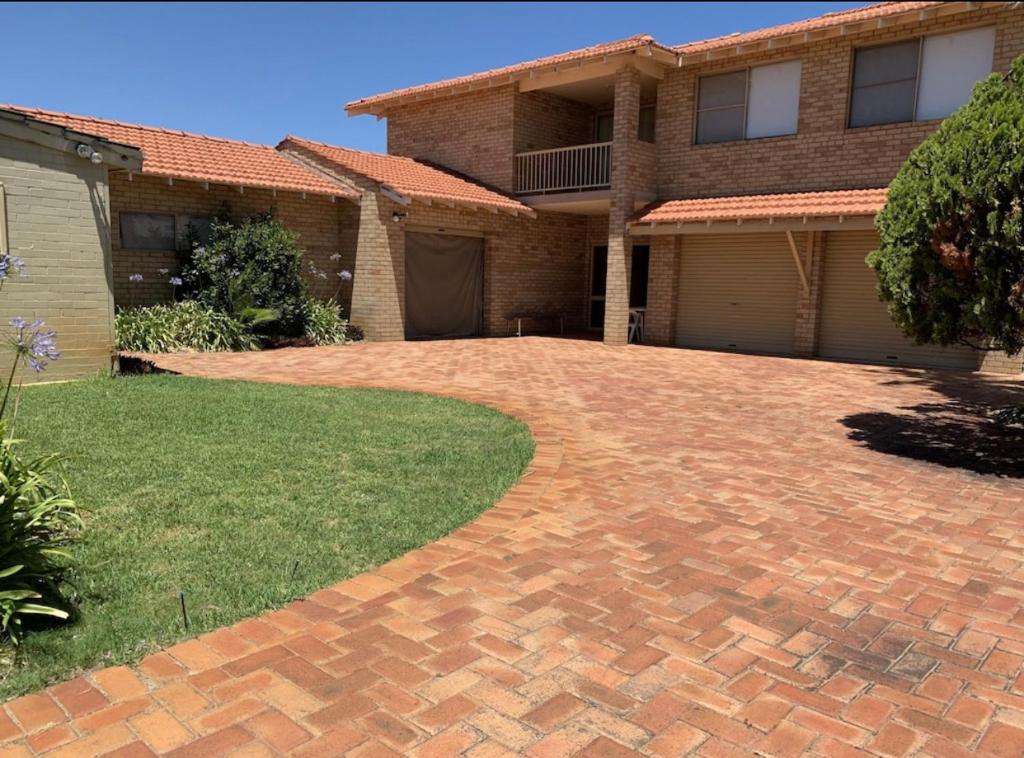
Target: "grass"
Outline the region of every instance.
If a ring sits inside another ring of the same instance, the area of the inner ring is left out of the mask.
[[[24,453],[59,451],[69,456],[65,472],[76,499],[86,511],[87,528],[76,554],[82,617],[74,624],[28,635],[16,665],[2,674],[0,698],[5,699],[72,676],[89,667],[133,661],[168,643],[245,618],[366,570],[442,536],[479,515],[517,481],[534,450],[527,426],[495,411],[459,401],[409,393],[268,385],[151,375],[26,388],[21,403],[15,436],[27,438]],[[184,632],[178,603],[178,591],[185,591],[193,628]]]

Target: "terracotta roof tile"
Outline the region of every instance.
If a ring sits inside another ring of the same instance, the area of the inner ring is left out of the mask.
[[[349,102],[345,110],[358,112],[412,95],[445,94],[447,90],[504,78],[511,78],[535,70],[567,63],[575,63],[607,55],[651,48],[672,54],[671,50],[657,42],[649,35],[641,34],[622,39],[573,50],[566,52],[472,74],[399,89]]]
[[[139,148],[144,152],[142,173],[187,180],[347,197],[353,196],[353,192],[296,163],[269,146],[154,127],[122,123],[117,121],[10,105],[0,105],[2,109],[14,111],[36,119]]]
[[[742,220],[759,220],[808,217],[861,216],[873,216],[883,207],[887,189],[842,190],[780,194],[748,195],[662,201],[643,209],[630,221],[634,224],[650,224]]]
[[[940,2],[882,2],[858,8],[830,13],[804,20],[760,29],[744,33],[737,33],[675,46],[674,50],[685,55],[707,52],[714,49],[755,42],[781,36],[814,31],[844,24],[857,23],[944,4]]]
[[[361,151],[340,147],[289,136],[277,148],[296,147],[335,167],[342,173],[351,172],[386,186],[403,195],[414,198],[493,208],[530,215],[534,213],[529,207],[509,196],[438,166],[406,157]]]

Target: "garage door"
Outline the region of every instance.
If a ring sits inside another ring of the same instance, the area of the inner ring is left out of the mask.
[[[765,234],[713,235],[696,235],[683,237],[676,340],[680,346],[785,354],[793,353],[798,276],[784,233]]]
[[[479,334],[482,325],[483,259],[483,239],[474,237],[410,232],[405,235],[406,313],[405,335],[408,339],[464,337]]]
[[[893,324],[883,303],[879,301],[876,288],[876,274],[865,263],[865,256],[878,245],[877,232],[867,231],[831,232],[826,235],[820,330],[818,352],[820,356],[877,363],[965,368],[977,368],[977,355],[968,348],[943,348],[935,346],[916,346]]]

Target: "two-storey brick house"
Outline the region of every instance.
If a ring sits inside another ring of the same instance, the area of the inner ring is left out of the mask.
[[[354,288],[353,315],[376,338],[457,333],[504,334],[509,316],[555,310],[573,326],[602,329],[606,343],[624,344],[636,322],[648,343],[918,365],[978,367],[979,356],[965,349],[912,345],[891,325],[863,258],[878,242],[871,219],[884,202],[884,189],[914,146],[969,97],[974,81],[1006,68],[1024,49],[1024,12],[1010,3],[884,3],[745,34],[668,47],[644,35],[464,77],[373,96],[348,104],[347,112],[387,118],[388,153],[443,167],[483,184],[526,207],[510,215],[465,203],[425,202],[400,194],[379,194],[373,214],[362,213]],[[351,169],[286,142],[280,147],[339,177]],[[986,355],[983,368],[1020,372],[1021,360]],[[483,240],[475,247],[457,241],[468,237]],[[424,273],[445,268],[447,278]],[[406,308],[417,314],[412,330]]]

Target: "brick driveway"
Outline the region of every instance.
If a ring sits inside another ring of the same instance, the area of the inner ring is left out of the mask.
[[[160,364],[185,373],[270,381],[421,389],[490,403],[528,420],[538,440],[538,453],[523,481],[480,519],[439,542],[273,613],[181,644],[145,660],[137,669],[112,668],[6,704],[0,732],[11,754],[50,750],[77,755],[162,753],[256,755],[562,755],[797,754],[953,755],[974,750],[1016,756],[1024,753],[1024,531],[1024,475],[1015,438],[993,438],[971,414],[977,401],[1005,402],[1024,387],[990,378],[652,348],[607,348],[597,343],[527,338],[439,343],[378,344],[257,354],[171,356]]]

